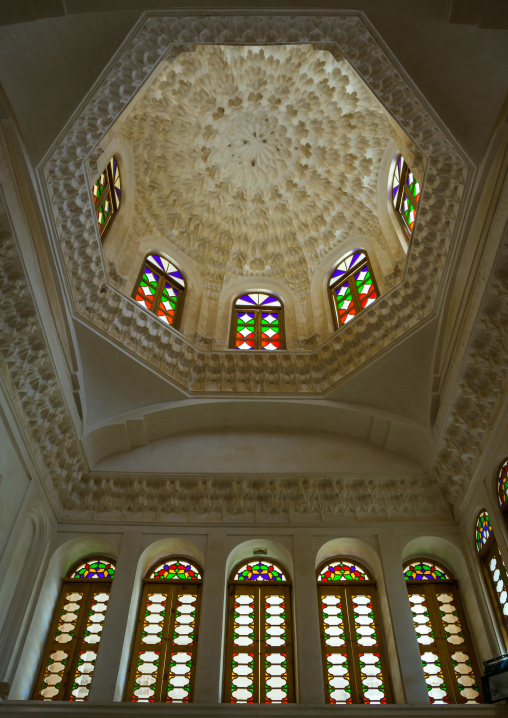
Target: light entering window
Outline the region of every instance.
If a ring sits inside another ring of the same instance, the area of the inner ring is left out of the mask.
[[[401,220],[406,233],[412,235],[420,194],[420,186],[403,157],[400,155],[396,163],[392,180],[392,198],[394,209]]]
[[[277,350],[285,347],[283,307],[281,300],[276,296],[258,292],[253,292],[238,297],[234,305],[231,333],[231,347],[243,350],[257,349],[270,350]]]
[[[329,281],[329,288],[334,321],[337,328],[352,320],[357,314],[370,305],[378,298],[379,294],[366,253],[360,250],[356,250],[340,261],[331,274]]]

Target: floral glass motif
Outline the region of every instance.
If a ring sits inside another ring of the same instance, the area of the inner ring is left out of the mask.
[[[339,327],[353,319],[358,313],[370,305],[378,298],[378,294],[366,254],[362,251],[355,250],[338,264],[330,277],[329,284],[337,323]]]
[[[501,508],[504,510],[508,509],[508,458],[502,464],[499,469],[498,476],[498,496]]]
[[[235,303],[234,316],[234,347],[243,350],[255,349],[276,350],[282,347],[281,337],[282,331],[282,303],[277,297],[262,293],[248,293],[238,298]]]
[[[202,577],[198,568],[192,563],[187,561],[183,562],[179,560],[174,560],[176,561],[162,563],[151,573],[150,578],[153,579],[160,579],[181,581],[194,580],[200,580]]]
[[[322,569],[318,577],[318,581],[324,581],[328,582],[350,580],[360,581],[361,580],[368,580],[369,578],[364,569],[361,568],[355,564],[345,561],[334,561]]]
[[[287,580],[282,569],[266,561],[245,563],[235,573],[230,591],[230,620],[228,636],[227,687],[226,700],[232,703],[286,703],[292,701],[292,661],[290,603],[290,587],[276,584]],[[258,585],[247,585],[245,581],[255,581]]]
[[[458,592],[454,581],[444,569],[429,562],[423,561],[410,564],[405,568],[404,573],[408,587],[409,600],[430,702],[438,704],[455,703],[481,703],[481,695],[479,687],[479,671],[471,652],[465,619]]]
[[[93,579],[100,578],[113,579],[115,568],[113,564],[104,560],[93,560],[95,561],[86,562],[77,567],[70,576],[71,578],[86,579]]]
[[[405,580],[450,580],[450,576],[441,568],[427,561],[417,561],[409,564],[404,571]]]
[[[151,572],[144,588],[141,607],[141,620],[136,636],[130,677],[127,689],[127,699],[133,702],[158,702],[187,703],[192,700],[193,681],[197,643],[199,608],[201,574],[197,567],[187,561],[173,560],[162,563]]]
[[[477,519],[476,526],[476,540],[477,550],[480,551],[486,546],[488,540],[492,533],[492,528],[490,520],[488,515],[486,511],[482,511],[479,515]]]
[[[326,697],[330,704],[384,704],[391,701],[387,675],[385,653],[379,626],[376,589],[365,570],[351,561],[339,560],[327,563],[318,574],[318,581],[320,594],[321,630]]]
[[[108,605],[111,580],[114,574],[114,564],[101,559],[91,559],[81,565],[64,581],[54,618],[42,665],[34,692],[34,698],[45,701],[66,700],[82,702],[87,700],[92,680],[105,617]]]
[[[116,158],[113,156],[110,161],[93,186],[92,191],[99,230],[102,237],[109,224],[112,217],[120,209],[121,193],[121,183],[119,167]]]
[[[407,164],[402,156],[399,156],[394,171],[392,182],[392,198],[394,209],[400,216],[407,231],[411,234],[413,230],[420,194],[420,186]]]
[[[237,581],[287,581],[286,577],[282,571],[271,563],[267,561],[259,561],[257,562],[249,562],[242,565],[237,571],[234,580]]]
[[[177,326],[185,285],[185,281],[181,273],[172,262],[157,254],[151,254],[146,259],[134,295],[135,300],[139,302],[146,308],[155,314],[161,321],[173,326]]]

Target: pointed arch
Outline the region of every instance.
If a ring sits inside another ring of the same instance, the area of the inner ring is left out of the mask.
[[[159,320],[172,326],[176,329],[180,326],[186,287],[186,282],[184,276],[171,260],[158,253],[150,253],[145,258],[132,295],[137,302],[141,303],[144,307],[157,316]]]
[[[141,703],[149,702],[190,703],[193,698],[197,643],[199,628],[202,570],[194,561],[180,556],[157,561],[145,574],[137,627],[126,691],[126,700]]]
[[[403,571],[406,582],[411,610],[430,702],[438,704],[459,703],[481,703],[482,699],[479,667],[476,657],[465,613],[456,581],[449,569],[426,558],[412,560],[404,565]]]
[[[343,557],[334,557],[318,566],[317,575],[319,608],[321,617],[321,641],[326,701],[332,704],[386,704],[392,701],[386,654],[383,638],[376,583],[367,569],[356,561]]]
[[[286,568],[269,559],[243,561],[233,568],[230,573],[225,681],[225,702],[242,704],[253,703],[289,703],[294,701],[294,683],[291,596],[291,586]]]
[[[379,296],[379,292],[366,251],[356,249],[341,259],[331,272],[328,283],[333,318],[336,330],[347,323],[376,300]]]
[[[115,568],[115,564],[109,558],[98,556],[92,556],[85,559],[81,559],[67,574],[63,580],[59,598],[56,604],[50,631],[33,694],[34,699],[46,701],[66,700],[82,702],[87,700],[92,681]]]

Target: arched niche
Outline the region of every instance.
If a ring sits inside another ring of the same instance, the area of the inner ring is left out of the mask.
[[[266,277],[238,277],[227,284],[222,290],[216,302],[210,303],[210,309],[207,320],[207,336],[215,338],[215,346],[219,349],[228,348],[232,315],[235,301],[238,296],[250,292],[262,292],[276,295],[282,302],[284,310],[286,349],[298,349],[299,339],[306,339],[309,335],[309,330],[304,311],[296,311],[296,307],[299,301],[294,295],[292,291],[282,280]]]
[[[242,561],[253,560],[272,560],[280,563],[287,573],[289,579],[293,582],[294,573],[293,558],[289,549],[281,543],[271,539],[257,538],[241,542],[234,547],[230,552],[226,561],[226,582],[229,580],[232,569]],[[266,553],[255,554],[254,552],[259,549],[266,550]]]
[[[114,699],[116,701],[122,701],[125,691],[132,644],[135,630],[143,581],[149,568],[154,565],[157,561],[161,561],[167,557],[184,557],[197,563],[201,569],[205,570],[205,561],[204,548],[193,541],[182,537],[169,537],[156,540],[148,544],[137,559],[137,566],[131,595],[129,612],[126,627],[117,677]],[[137,557],[133,557],[133,562]]]
[[[379,606],[386,644],[387,658],[395,703],[401,703],[405,702],[403,689],[393,629],[392,619],[389,607],[383,570],[378,552],[374,546],[363,540],[353,537],[342,537],[330,540],[321,546],[317,552],[315,562],[316,569],[324,562],[337,557],[356,560],[365,567],[376,581],[379,602]]]
[[[447,539],[435,536],[420,536],[407,543],[402,552],[402,565],[414,558],[425,558],[440,564],[451,572],[454,578],[459,581],[459,585],[461,597],[479,657],[491,656],[491,652],[475,591],[471,578],[472,570],[468,565],[461,550],[457,544]],[[471,535],[473,536],[474,526],[474,520],[471,525]]]
[[[55,548],[47,565],[43,581],[24,644],[19,663],[12,684],[11,691],[9,695],[11,699],[24,700],[29,699],[45,646],[46,639],[61,586],[61,582],[71,567],[81,559],[96,554],[116,560],[118,553],[118,546],[111,539],[101,536],[94,535],[73,538],[60,544]]]

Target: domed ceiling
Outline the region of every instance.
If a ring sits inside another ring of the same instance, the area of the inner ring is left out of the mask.
[[[172,63],[165,63],[148,87],[138,95],[120,122],[118,133],[128,144],[134,156],[136,184],[134,222],[128,243],[164,229],[164,234],[199,266],[209,296],[216,296],[227,282],[238,276],[269,276],[283,280],[301,300],[307,295],[318,262],[345,239],[362,233],[375,241],[382,233],[377,216],[377,182],[381,157],[388,142],[397,133],[384,108],[335,48],[334,53],[307,45],[249,47],[205,45],[179,55]]]

